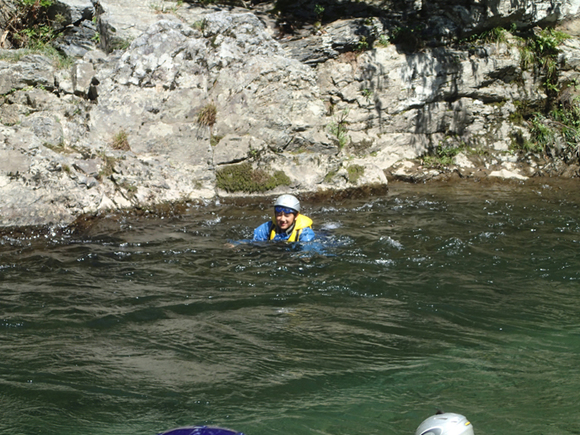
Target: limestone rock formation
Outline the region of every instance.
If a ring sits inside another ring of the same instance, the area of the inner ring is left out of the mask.
[[[546,173],[549,161],[532,154],[516,155],[510,150],[515,141],[529,142],[534,125],[521,117],[545,106],[549,100],[573,106],[580,67],[580,43],[574,37],[563,42],[554,61],[559,71],[547,87],[546,69],[526,63],[519,39],[509,33],[501,40],[460,45],[441,45],[442,37],[514,22],[521,28],[560,22],[574,29],[578,2],[524,2],[484,1],[467,7],[461,2],[406,2],[389,15],[379,2],[359,2],[361,16],[301,27],[292,36],[280,31],[284,24],[263,9],[221,8],[166,2],[148,5],[135,1],[58,0],[52,12],[66,25],[53,46],[77,60],[70,66],[45,55],[21,50],[0,51],[0,226],[67,225],[82,215],[123,208],[145,208],[182,201],[208,201],[220,196],[259,194],[272,195],[289,190],[300,194],[387,185],[387,177],[418,181],[453,173],[463,177],[498,177],[520,179]],[[425,31],[439,42],[412,52],[403,44],[387,42],[405,13],[410,26],[427,11]],[[429,165],[428,156],[447,149],[461,151],[439,165]],[[577,159],[556,170],[559,174],[578,175]],[[554,151],[570,149],[565,136],[556,136]],[[562,91],[555,101],[554,88]]]

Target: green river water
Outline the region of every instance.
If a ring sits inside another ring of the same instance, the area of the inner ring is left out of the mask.
[[[386,196],[302,205],[323,240],[324,252],[311,254],[272,244],[224,246],[227,241],[250,238],[254,227],[268,219],[269,206],[258,203],[193,205],[181,216],[124,216],[97,221],[86,231],[0,237],[0,435],[154,434],[180,426],[207,424],[231,428],[249,435],[412,435],[419,423],[439,409],[468,416],[477,434],[580,434],[580,189],[577,181],[542,184],[481,185],[473,182],[456,185],[393,185]]]

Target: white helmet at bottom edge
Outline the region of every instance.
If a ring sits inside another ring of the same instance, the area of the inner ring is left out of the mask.
[[[416,430],[415,435],[474,435],[473,427],[466,417],[462,415],[453,413],[441,413],[430,417],[423,421]]]

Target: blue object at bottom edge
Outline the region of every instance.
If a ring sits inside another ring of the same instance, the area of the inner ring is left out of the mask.
[[[243,433],[228,429],[216,427],[198,426],[194,426],[190,427],[183,427],[174,429],[158,434],[159,435],[244,435]]]

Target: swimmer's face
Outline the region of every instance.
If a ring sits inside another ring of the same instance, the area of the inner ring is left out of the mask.
[[[277,226],[282,230],[286,230],[292,226],[293,225],[296,218],[296,214],[292,213],[279,212],[275,212],[275,217]]]

